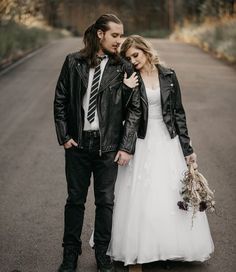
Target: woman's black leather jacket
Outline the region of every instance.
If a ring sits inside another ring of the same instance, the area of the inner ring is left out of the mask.
[[[186,120],[185,112],[182,104],[180,87],[174,70],[170,69],[158,64],[157,67],[159,73],[159,77],[161,97],[162,111],[163,119],[169,132],[171,139],[178,135],[183,152],[184,156],[187,156],[193,153],[193,149],[190,144],[190,140],[187,127]],[[139,127],[138,134],[138,138],[145,138],[147,128],[148,124],[148,101],[144,84],[140,75],[140,88],[141,98],[142,114]]]

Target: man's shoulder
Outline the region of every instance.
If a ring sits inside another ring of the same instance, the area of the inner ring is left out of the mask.
[[[83,57],[80,52],[81,51],[77,51],[75,52],[70,53],[66,56],[69,60],[73,60],[78,59],[78,60],[83,59]]]
[[[122,66],[127,67],[132,67],[132,64],[124,58],[122,57],[120,57],[120,62]]]
[[[74,52],[67,54],[65,62],[70,69],[74,69],[72,68],[79,63],[83,63],[85,62],[85,58],[84,57],[81,53],[80,51],[75,51],[77,52]]]

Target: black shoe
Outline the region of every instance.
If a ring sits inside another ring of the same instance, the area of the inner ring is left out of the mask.
[[[105,254],[97,254],[96,256],[98,272],[115,272],[114,265],[110,257],[111,256],[109,256]]]
[[[64,248],[63,257],[63,261],[58,270],[58,272],[75,272],[77,267],[78,254],[79,256],[81,253],[81,249],[75,248],[77,247],[69,246],[65,246]]]

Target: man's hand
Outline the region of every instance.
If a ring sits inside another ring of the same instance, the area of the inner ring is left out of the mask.
[[[185,159],[188,166],[190,163],[193,163],[193,168],[196,169],[198,168],[197,161],[197,155],[194,153],[190,154],[190,155],[185,157]]]
[[[127,165],[132,157],[132,155],[124,151],[118,151],[114,160],[116,162],[120,165],[123,166]]]
[[[137,73],[136,75],[136,72],[132,72],[134,73],[128,78],[127,77],[127,73],[125,72],[124,76],[123,83],[130,88],[134,88],[139,85]]]
[[[65,143],[64,144],[64,148],[67,149],[71,148],[72,146],[76,146],[77,148],[78,144],[72,139],[71,139]]]

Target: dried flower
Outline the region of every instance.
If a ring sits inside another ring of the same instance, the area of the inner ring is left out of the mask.
[[[199,211],[201,211],[201,212],[206,210],[207,208],[207,203],[205,201],[201,201],[199,204]]]
[[[180,201],[176,204],[178,205],[180,209],[184,210],[188,210],[188,204],[186,202]]]

